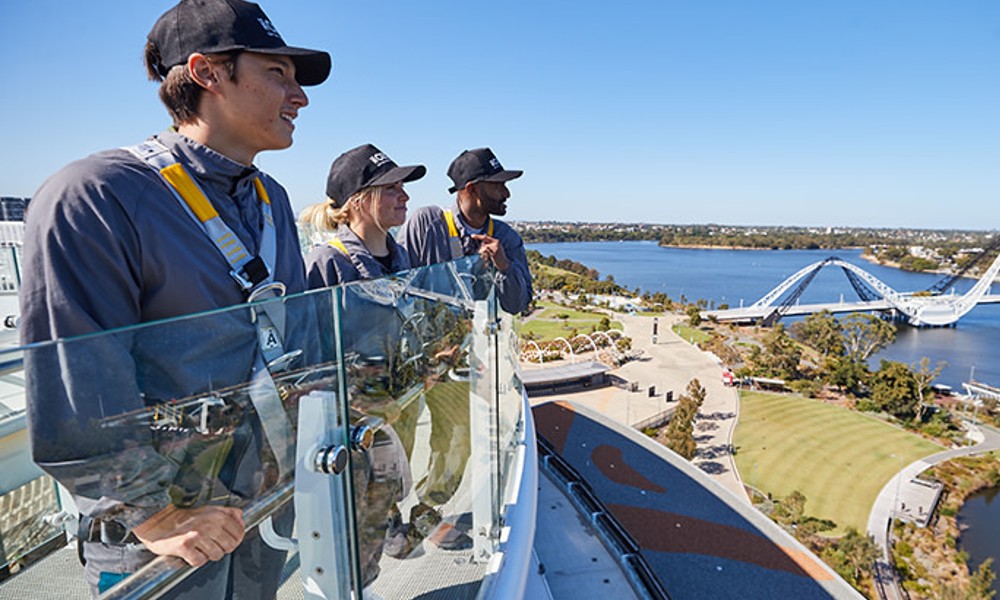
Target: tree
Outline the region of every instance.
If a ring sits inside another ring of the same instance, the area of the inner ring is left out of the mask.
[[[794,379],[798,372],[798,367],[801,356],[801,350],[795,342],[787,334],[783,325],[779,323],[762,339],[764,350],[758,354],[751,353],[751,357],[756,358],[755,365],[758,369],[760,375],[777,377],[785,379]]]
[[[697,305],[689,305],[686,310],[686,314],[689,320],[689,324],[693,327],[697,327],[701,322],[701,312]]]
[[[863,362],[855,361],[843,356],[835,358],[831,358],[827,360],[823,368],[825,379],[829,384],[835,386],[842,392],[848,390],[856,396],[860,395],[862,386],[867,382],[869,375],[867,367]]]
[[[671,418],[666,431],[665,438],[666,446],[684,458],[690,460],[696,455],[697,445],[694,438],[694,421],[697,416],[700,404],[704,399],[704,389],[697,380],[693,379],[689,382],[688,389],[700,394],[700,401],[687,392],[679,397],[677,406]]]
[[[826,356],[839,357],[844,353],[844,345],[843,332],[839,321],[828,312],[824,310],[819,313],[811,314],[801,321],[794,323],[790,329],[793,336]]]
[[[862,535],[855,528],[850,528],[836,544],[824,552],[824,556],[837,572],[847,581],[857,587],[862,579],[872,574],[874,564],[881,554],[870,536]]]
[[[902,420],[913,420],[916,415],[916,411],[919,400],[919,393],[917,379],[907,365],[894,361],[882,360],[878,371],[873,374],[870,380],[871,394],[872,401],[882,410]]]
[[[996,578],[996,575],[991,568],[993,561],[991,557],[983,561],[975,572],[971,574],[968,592],[968,598],[988,600],[993,597],[994,593],[991,589],[991,585]]]
[[[894,326],[875,316],[853,312],[841,321],[846,356],[853,361],[863,362],[874,354],[883,349],[893,342],[896,336],[896,331]]]
[[[911,370],[913,372],[917,382],[919,399],[918,407],[918,417],[921,422],[924,418],[925,404],[924,399],[926,394],[930,392],[930,385],[938,376],[942,370],[948,363],[940,360],[932,371],[929,367],[930,358],[926,357],[922,357],[918,364],[914,365]]]
[[[703,404],[706,397],[706,391],[697,378],[694,378],[690,380],[686,390],[686,395],[690,397],[694,402],[697,409],[696,414]]]
[[[805,507],[807,500],[805,495],[798,490],[794,490],[781,501],[781,505],[785,512],[790,524],[796,524],[800,522],[805,514]]]

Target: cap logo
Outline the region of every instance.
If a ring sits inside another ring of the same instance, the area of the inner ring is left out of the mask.
[[[489,164],[491,168],[494,172],[503,170],[501,165],[498,159],[494,157],[490,159]]]
[[[369,159],[376,167],[380,167],[388,162],[390,162],[390,158],[381,152],[374,153]]]
[[[280,40],[281,36],[273,25],[270,20],[265,17],[258,17],[257,20],[261,26],[264,31],[268,36],[276,38]]]

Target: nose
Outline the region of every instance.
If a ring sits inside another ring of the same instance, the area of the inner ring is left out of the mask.
[[[289,92],[289,102],[298,108],[302,108],[308,105],[309,103],[308,97],[302,87],[298,82],[294,82]]]
[[[400,201],[401,202],[405,204],[410,198],[406,191],[402,189],[401,188],[399,197]]]

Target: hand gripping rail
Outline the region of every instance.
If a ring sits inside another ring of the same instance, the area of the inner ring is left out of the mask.
[[[101,600],[122,600],[128,598],[136,598],[153,599],[158,598],[197,570],[178,557],[159,557],[146,565],[129,577],[100,596]],[[247,531],[259,524],[293,497],[294,486],[292,479],[288,479],[268,494],[247,506],[243,513]]]

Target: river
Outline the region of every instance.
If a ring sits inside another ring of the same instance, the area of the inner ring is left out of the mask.
[[[992,488],[968,497],[958,516],[959,524],[964,530],[959,541],[960,547],[970,554],[969,567],[973,572],[988,557],[993,557],[992,571],[1000,573],[1000,554],[997,549],[998,540],[1000,540],[1000,488]],[[1000,597],[1000,578],[993,581],[992,588]]]
[[[643,291],[664,292],[674,300],[706,299],[713,308],[725,303],[732,307],[751,304],[803,267],[833,255],[861,267],[899,292],[924,290],[939,280],[939,275],[907,272],[870,263],[860,257],[861,250],[740,250],[663,248],[652,242],[568,242],[525,245],[546,255],[575,260],[599,271],[603,277],[611,273],[618,284],[631,288],[640,287]],[[1000,304],[978,306],[960,320],[956,327],[925,329],[900,327],[896,342],[877,357],[913,364],[926,355],[933,366],[942,361],[947,363],[937,381],[961,392],[961,384],[972,376],[979,381],[1000,385],[1000,360],[995,353],[1000,344]],[[800,303],[851,301],[858,299],[841,268],[827,267],[820,271],[799,299]],[[955,293],[964,293],[975,281],[966,278],[955,285]]]
[[[802,268],[830,256],[835,256],[859,266],[899,292],[927,289],[940,279],[940,275],[912,273],[873,264],[861,258],[861,250],[740,250],[663,248],[652,242],[568,242],[564,243],[526,244],[527,248],[562,259],[571,259],[598,270],[603,277],[611,273],[617,283],[629,288],[640,287],[643,291],[664,292],[675,301],[684,296],[689,301],[704,299],[713,307],[726,302],[732,307],[751,304]],[[896,342],[877,357],[913,364],[925,356],[930,358],[932,367],[940,361],[947,362],[937,381],[960,391],[962,382],[971,378],[1000,387],[1000,304],[978,306],[960,320],[956,327],[923,329],[900,326]],[[994,557],[994,572],[1000,572],[1000,501],[996,501],[998,489],[971,497],[961,512],[960,519],[966,528],[960,544],[970,555],[970,565],[974,570],[986,557]],[[800,303],[851,301],[857,297],[841,269],[827,267],[820,271],[799,299]],[[974,282],[969,278],[956,284],[955,293],[964,293]],[[995,581],[992,588],[1000,593],[1000,581]]]

